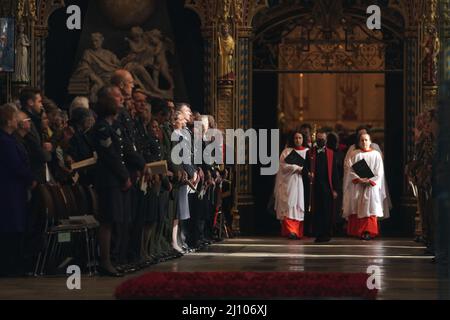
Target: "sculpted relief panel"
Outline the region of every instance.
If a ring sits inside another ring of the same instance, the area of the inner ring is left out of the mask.
[[[106,84],[108,84],[112,73],[119,68],[123,68],[129,70],[133,75],[138,86],[150,96],[173,99],[174,81],[167,58],[167,52],[174,53],[174,46],[173,42],[162,34],[160,30],[156,29],[145,31],[140,27],[136,26],[131,28],[129,35],[124,39],[128,42],[129,51],[123,58],[119,59],[114,52],[103,48],[104,36],[100,33],[95,33],[91,34],[91,47],[85,50],[79,63],[71,78],[69,86],[69,93],[74,94],[84,94],[89,95],[91,101],[96,101],[96,95],[98,90]],[[160,84],[162,79],[165,83],[164,85]]]

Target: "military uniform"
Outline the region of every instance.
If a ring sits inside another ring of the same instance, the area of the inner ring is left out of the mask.
[[[138,134],[135,121],[131,117],[126,109],[122,108],[119,112],[117,119],[114,126],[120,129],[123,133],[123,137],[124,145],[123,152],[126,166],[131,173],[135,174],[139,171],[142,171],[145,165],[145,161],[142,155],[138,150],[136,144],[136,138]],[[136,177],[131,177],[135,180]]]
[[[121,108],[119,112],[114,126],[123,132],[123,140],[124,144],[123,153],[125,164],[128,170],[131,179],[132,185],[131,189],[125,194],[125,204],[127,215],[124,223],[116,226],[117,236],[117,244],[119,252],[119,263],[125,264],[130,261],[137,262],[140,257],[140,241],[142,233],[142,224],[139,214],[140,204],[142,201],[142,193],[139,189],[139,183],[138,179],[140,172],[144,169],[145,161],[142,155],[137,148],[136,141],[138,134],[136,127],[136,121],[132,119],[126,108]]]
[[[98,119],[93,129],[93,145],[98,157],[96,166],[94,184],[98,193],[99,209],[99,220],[104,223],[123,222],[125,219],[125,193],[122,189],[129,177],[128,171],[125,165],[124,156],[124,143],[121,130],[112,126],[104,119]]]

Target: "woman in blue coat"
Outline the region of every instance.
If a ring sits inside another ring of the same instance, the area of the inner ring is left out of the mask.
[[[22,239],[26,228],[28,193],[30,187],[35,186],[34,178],[30,168],[28,158],[25,150],[17,141],[13,135],[18,126],[17,110],[14,106],[6,104],[0,107],[0,258],[2,262],[0,265],[0,276],[5,275],[17,274],[22,266],[19,261],[21,256]]]

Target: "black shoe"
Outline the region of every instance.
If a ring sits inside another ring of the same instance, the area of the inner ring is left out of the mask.
[[[328,237],[319,237],[317,238],[316,238],[314,242],[317,243],[325,243],[330,241],[332,239]]]
[[[117,277],[123,277],[124,275],[124,273],[120,272],[117,270],[115,271],[109,270],[101,266],[98,266],[97,270],[100,276]]]
[[[211,245],[213,243],[213,239],[205,238],[201,240],[205,245]]]
[[[290,233],[288,237],[289,240],[298,240],[298,238],[295,233]]]
[[[116,266],[117,271],[126,274],[128,274],[136,272],[137,270],[135,266],[130,264],[126,264],[124,265]]]
[[[153,258],[155,257],[150,257],[150,258],[144,261],[144,265],[147,267],[152,266],[150,265],[154,265],[158,263],[159,263],[159,259]]]
[[[372,240],[372,239],[369,232],[364,232],[362,236],[361,235],[361,240],[369,241]]]

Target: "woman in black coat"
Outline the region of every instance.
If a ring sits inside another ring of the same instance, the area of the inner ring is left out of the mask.
[[[92,128],[95,122],[94,116],[90,110],[83,108],[75,108],[72,112],[72,116],[70,120],[70,124],[74,130],[74,134],[70,140],[66,155],[70,156],[72,162],[77,162],[94,157],[94,147],[92,139]],[[80,184],[86,186],[92,185],[94,181],[94,168],[85,168],[78,171]]]
[[[13,135],[18,126],[17,111],[13,105],[5,105],[0,107],[0,218],[0,256],[2,260],[0,264],[0,275],[7,275],[16,274],[22,266],[20,262],[22,254],[21,249],[27,221],[27,205],[29,198],[29,189],[36,186],[29,162],[28,157],[25,150],[17,141]]]

